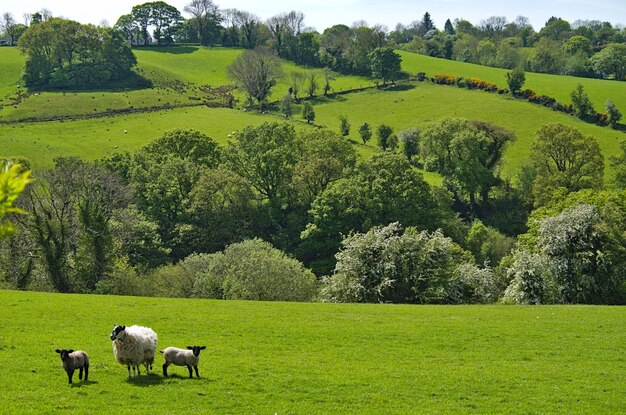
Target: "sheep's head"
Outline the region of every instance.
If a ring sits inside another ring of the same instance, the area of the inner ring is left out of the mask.
[[[122,326],[116,325],[110,335],[111,340],[121,339],[125,336],[125,332],[126,326]]]
[[[74,350],[70,349],[71,350],[63,349],[56,349],[56,353],[59,353],[62,361],[64,361],[68,359],[71,352],[72,354]]]
[[[195,356],[199,356],[201,350],[207,349],[206,348],[206,346],[187,346],[187,349],[192,350],[193,355]]]

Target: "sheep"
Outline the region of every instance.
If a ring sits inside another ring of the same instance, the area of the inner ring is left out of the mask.
[[[84,381],[88,381],[89,365],[89,358],[86,352],[81,350],[73,351],[75,350],[60,349],[56,349],[56,353],[60,354],[60,357],[64,368],[67,373],[70,385],[72,381],[73,374],[76,369],[79,369],[79,379],[82,380],[83,374],[83,368],[85,375]]]
[[[163,355],[165,362],[163,365],[163,375],[167,378],[167,367],[171,364],[179,366],[187,366],[189,373],[189,377],[193,378],[192,367],[195,369],[196,377],[199,378],[198,367],[200,351],[206,349],[206,346],[187,346],[187,350],[174,347],[168,347],[160,351]]]
[[[151,329],[146,327],[133,325],[129,327],[116,325],[110,335],[114,356],[119,363],[127,366],[129,379],[131,376],[131,366],[133,370],[133,378],[140,374],[139,364],[144,364],[146,368],[146,375],[152,367],[157,344],[157,334]]]

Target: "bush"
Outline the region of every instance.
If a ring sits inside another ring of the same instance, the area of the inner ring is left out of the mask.
[[[465,263],[457,267],[452,278],[449,283],[447,288],[448,298],[447,302],[453,304],[460,304],[464,303],[475,304],[483,304],[492,303],[497,300],[498,292],[493,273],[492,268],[480,268],[473,264]]]
[[[418,72],[416,75],[417,81],[422,82],[424,82],[426,78],[426,73],[424,72]]]
[[[203,272],[198,273],[193,288],[194,297],[268,301],[307,301],[312,299],[316,292],[317,285],[315,276],[298,261],[288,256],[268,243],[259,239],[253,239],[236,244],[230,245],[223,253],[213,254],[204,258],[205,266]]]
[[[506,304],[520,304],[524,305],[533,304],[543,304],[547,302],[547,267],[545,263],[545,259],[540,254],[532,254],[526,251],[519,251],[515,253],[513,265],[507,271],[508,276],[511,281],[504,294],[503,302]]]
[[[435,74],[433,78],[434,79],[434,83],[442,85],[451,85],[455,84],[455,79],[456,79],[453,75],[445,74]]]

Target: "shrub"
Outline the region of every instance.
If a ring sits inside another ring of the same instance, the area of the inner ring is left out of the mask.
[[[504,294],[503,302],[507,304],[543,304],[547,302],[546,296],[548,289],[546,283],[546,276],[547,268],[544,257],[538,254],[532,254],[526,251],[519,251],[515,253],[513,265],[507,271],[508,276],[511,281]]]
[[[479,304],[494,303],[497,299],[498,293],[492,269],[487,267],[482,269],[471,263],[464,263],[457,267],[452,278],[449,282],[446,290],[448,295],[447,302],[453,304],[460,304],[464,303]]]
[[[451,85],[455,84],[455,78],[453,75],[445,74],[435,74],[433,78],[434,79],[434,83],[444,85]]]
[[[426,78],[426,73],[424,72],[419,72],[416,74],[417,80],[417,81],[422,82],[424,82]]]
[[[257,239],[253,239],[228,246],[224,252],[208,256],[205,271],[199,274],[195,281],[193,289],[194,296],[200,297],[268,301],[309,301],[315,294],[317,286],[315,275],[298,261],[290,257],[267,242]]]

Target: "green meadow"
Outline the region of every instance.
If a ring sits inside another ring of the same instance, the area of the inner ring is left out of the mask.
[[[541,95],[550,96],[565,104],[571,103],[570,93],[575,89],[578,84],[582,84],[593,103],[596,111],[605,112],[605,100],[612,100],[622,112],[626,112],[626,82],[536,73],[526,72],[526,82],[523,89],[530,89]],[[497,84],[500,88],[507,88],[506,75],[509,70],[431,57],[403,51],[398,51],[402,58],[402,70],[414,75],[418,72],[424,72],[429,76],[436,74],[449,74],[467,78],[474,77]]]
[[[622,413],[626,394],[622,381],[626,366],[626,315],[620,307],[563,306],[412,306],[242,302],[37,293],[0,291],[0,359],[3,369],[1,395],[3,413],[156,413],[185,413],[310,414],[505,413],[509,414]],[[114,324],[151,326],[159,335],[159,348],[170,346],[207,345],[200,357],[200,378],[189,379],[185,367],[170,366],[167,379],[161,376],[162,356],[156,356],[153,374],[127,380],[127,369],[114,361],[109,334]],[[91,363],[88,383],[79,381],[75,372],[73,385],[69,385],[55,348],[83,349],[89,354]]]

